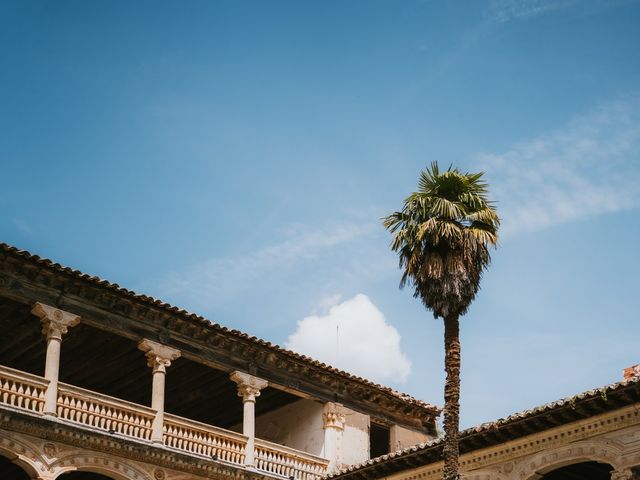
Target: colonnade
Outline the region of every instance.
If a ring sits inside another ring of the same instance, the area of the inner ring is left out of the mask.
[[[43,415],[56,416],[60,357],[62,338],[70,328],[81,322],[79,316],[42,303],[36,303],[32,309],[32,313],[40,318],[47,341],[45,377],[48,381],[44,402]],[[152,371],[152,390],[151,407],[155,412],[151,430],[151,443],[164,444],[163,434],[165,395],[165,379],[166,373],[172,362],[182,355],[178,349],[147,339],[143,339],[138,343],[138,347],[146,356],[148,365]],[[255,403],[262,390],[268,386],[268,381],[241,371],[233,371],[230,375],[230,380],[237,384],[237,392],[243,403],[243,434],[247,439],[245,451],[245,465],[250,468],[255,465]],[[330,461],[329,471],[334,471],[339,465],[341,439],[345,426],[345,416],[343,406],[337,403],[329,402],[324,405],[323,416],[324,442],[324,457]]]

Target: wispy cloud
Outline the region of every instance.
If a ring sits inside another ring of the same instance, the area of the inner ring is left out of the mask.
[[[489,13],[490,18],[498,22],[506,22],[517,19],[521,19],[534,17],[557,10],[565,8],[575,3],[575,0],[493,0],[490,2]]]
[[[499,154],[482,154],[477,159],[482,169],[488,172],[493,194],[498,200],[498,206],[503,222],[502,233],[507,235],[522,231],[529,231],[602,214],[632,209],[640,206],[640,96],[633,96],[609,102],[584,115],[575,118],[564,128],[544,136],[517,144],[507,152]]]
[[[402,351],[400,343],[401,338],[396,328],[389,324],[384,315],[373,303],[367,295],[359,294],[352,298],[330,307],[326,315],[310,315],[299,321],[295,332],[289,336],[286,347],[374,381],[385,383],[404,383],[411,370],[411,362]],[[334,297],[328,301],[339,301],[339,297]]]
[[[13,218],[12,221],[13,225],[20,231],[25,234],[29,234],[33,233],[33,229],[29,223],[23,219],[19,218]]]
[[[512,21],[530,19],[554,12],[571,8],[573,8],[582,13],[597,13],[607,9],[623,6],[636,0],[491,0],[487,12],[488,20],[499,23],[504,23]]]
[[[303,225],[290,226],[285,230],[286,239],[242,254],[210,259],[190,268],[166,275],[159,283],[156,289],[163,298],[179,299],[181,304],[186,304],[192,307],[205,310],[235,298],[244,292],[261,287],[276,276],[281,276],[311,261],[317,261],[337,247],[344,247],[371,232],[377,226],[373,222],[339,224],[313,229]]]

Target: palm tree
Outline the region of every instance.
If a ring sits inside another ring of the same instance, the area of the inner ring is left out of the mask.
[[[413,295],[432,311],[435,318],[442,318],[444,323],[445,364],[446,378],[444,393],[445,402],[444,415],[444,480],[457,480],[459,476],[459,449],[458,445],[460,378],[460,358],[459,317],[465,314],[479,289],[479,285],[482,274],[490,262],[489,246],[497,246],[499,219],[493,205],[486,198],[488,185],[481,180],[483,173],[462,173],[455,167],[441,173],[435,161],[430,167],[420,173],[418,190],[405,199],[403,209],[383,218],[384,226],[394,235],[391,245],[392,250],[398,253],[400,267],[403,271],[400,288],[408,284],[414,289]]]

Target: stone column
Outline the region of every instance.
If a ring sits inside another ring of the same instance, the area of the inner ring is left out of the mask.
[[[157,343],[147,339],[144,339],[138,344],[138,348],[146,353],[147,363],[153,372],[152,397],[151,408],[156,411],[152,426],[151,441],[154,443],[163,443],[164,404],[165,402],[165,382],[166,368],[170,366],[171,362],[176,359],[181,355],[180,351],[171,347]]]
[[[255,463],[255,407],[256,397],[260,396],[260,391],[268,386],[267,381],[239,371],[235,371],[230,375],[230,379],[238,385],[238,396],[242,397],[243,401],[243,433],[247,438],[247,442],[245,452],[245,465],[249,467],[253,467]]]
[[[330,462],[328,468],[329,473],[337,471],[339,467],[340,463],[339,459],[340,455],[342,435],[345,427],[346,418],[344,408],[341,404],[330,402],[324,405],[323,414],[324,444],[324,457]]]
[[[37,302],[33,307],[31,312],[40,318],[43,325],[42,331],[47,340],[47,345],[45,371],[44,377],[49,381],[45,394],[45,399],[43,413],[46,415],[56,416],[60,356],[62,336],[67,333],[68,328],[75,326],[80,322],[80,316]]]

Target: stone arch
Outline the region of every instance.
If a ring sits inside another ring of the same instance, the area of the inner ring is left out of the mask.
[[[594,461],[611,465],[614,469],[618,468],[622,454],[622,447],[612,442],[596,441],[590,441],[588,442],[579,442],[554,449],[546,450],[521,461],[522,465],[516,470],[514,478],[525,480],[535,480],[541,474],[547,473],[556,469],[576,463]]]
[[[115,480],[151,480],[150,476],[138,467],[120,459],[88,453],[75,453],[61,458],[52,465],[52,470],[56,471],[54,478],[62,480],[64,479],[63,475],[70,472],[81,471],[96,473],[106,476]]]
[[[0,455],[17,465],[32,479],[37,479],[42,473],[46,471],[39,452],[35,448],[28,444],[12,437],[0,437]]]
[[[482,470],[484,471],[472,472],[462,472],[461,477],[462,480],[506,480],[506,477],[494,470]]]

